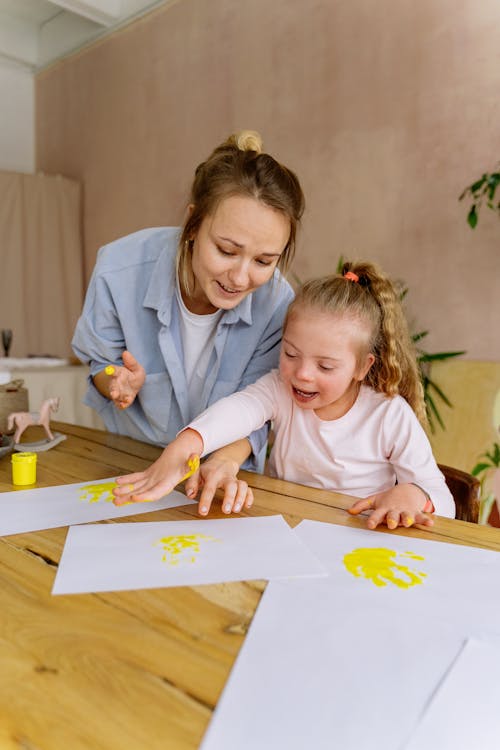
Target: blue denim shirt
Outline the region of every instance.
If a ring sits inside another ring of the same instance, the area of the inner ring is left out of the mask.
[[[146,369],[146,380],[133,404],[125,410],[120,410],[98,392],[90,379],[84,402],[99,413],[109,431],[163,446],[169,443],[190,420],[187,384],[184,369],[178,305],[175,292],[175,260],[180,233],[176,227],[145,229],[101,247],[87,292],[82,314],[77,324],[72,343],[75,354],[90,367],[91,377],[109,364],[122,365],[121,356],[126,348]],[[203,394],[203,409],[219,399],[243,388],[277,366],[283,319],[294,293],[277,269],[270,281],[250,294],[234,308],[223,313],[218,324]],[[266,428],[250,435],[254,456],[246,463],[246,468],[262,468],[267,432]]]

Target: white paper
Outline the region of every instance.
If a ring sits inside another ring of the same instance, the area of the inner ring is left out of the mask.
[[[132,503],[118,507],[113,504],[110,488],[115,485],[115,478],[109,478],[86,482],[51,487],[29,489],[0,493],[0,536],[98,521],[108,519],[121,518],[157,510],[195,503],[177,490],[154,502]]]
[[[312,521],[303,521],[293,530],[327,567],[330,575],[329,581],[344,602],[354,599],[368,606],[382,606],[386,611],[403,612],[409,615],[426,615],[434,622],[439,620],[448,625],[455,625],[465,638],[480,625],[483,633],[500,633],[500,608],[497,594],[500,584],[500,552],[433,541],[431,531],[425,540],[396,535],[389,532],[377,532]],[[348,570],[357,560],[360,565],[373,565],[376,558],[371,554],[374,549],[381,550],[381,560],[387,564],[384,572],[379,570],[378,585],[363,576],[362,570],[358,568],[358,577]]]
[[[404,746],[404,750],[430,750],[434,748],[442,750],[497,750],[500,746],[500,641],[493,642],[469,639],[446,675],[428,709],[412,735],[410,741]]]
[[[53,589],[53,594],[122,590],[214,583],[218,582],[282,577],[326,575],[325,569],[293,532],[281,515],[267,517],[101,525],[92,525],[70,528],[68,534]]]
[[[432,533],[424,540],[303,520],[294,531],[329,569],[328,579],[269,583],[204,739],[200,750],[274,750],[279,747],[288,750],[402,750],[440,689],[469,636],[483,634],[500,638],[500,608],[497,594],[500,577],[500,555],[496,552],[432,541]],[[461,702],[455,704],[455,711],[469,711],[468,694],[464,689]],[[443,750],[440,744],[429,743],[430,732],[419,750]],[[374,573],[374,559],[383,561],[386,569]],[[483,750],[483,746],[475,741],[466,750]],[[364,578],[362,571],[371,572],[372,577]]]
[[[449,627],[431,625],[425,617],[387,616],[382,607],[371,608],[352,600],[347,607],[326,578],[318,580],[269,583],[199,750],[306,750],[399,750],[415,725],[430,695],[461,648],[463,639]]]

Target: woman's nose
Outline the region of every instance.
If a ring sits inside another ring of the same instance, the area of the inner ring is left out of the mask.
[[[240,261],[232,267],[228,273],[228,278],[231,284],[239,288],[244,288],[248,285],[249,277],[249,273],[248,264],[242,261]]]

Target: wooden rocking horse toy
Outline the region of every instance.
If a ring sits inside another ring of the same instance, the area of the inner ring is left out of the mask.
[[[53,447],[67,437],[61,433],[53,433],[50,428],[50,416],[52,411],[57,411],[60,404],[60,397],[53,397],[45,400],[42,404],[39,412],[14,412],[8,415],[7,426],[10,432],[15,426],[14,441],[14,449],[18,451],[43,451]],[[44,428],[47,438],[44,440],[32,443],[20,443],[21,436],[25,430],[29,425],[39,425]]]

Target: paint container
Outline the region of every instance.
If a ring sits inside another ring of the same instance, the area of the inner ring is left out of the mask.
[[[14,485],[33,485],[36,481],[36,474],[37,454],[32,452],[20,452],[12,454],[12,480]]]

